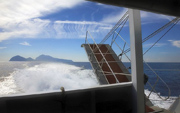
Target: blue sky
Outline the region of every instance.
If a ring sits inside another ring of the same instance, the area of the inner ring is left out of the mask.
[[[0,2],[0,61],[8,61],[11,57],[16,55],[20,55],[27,58],[28,57],[36,58],[38,56],[42,54],[50,55],[54,57],[59,58],[70,59],[74,61],[88,61],[86,54],[84,50],[81,46],[85,41],[86,30],[88,30],[92,35],[95,38],[96,42],[100,42],[108,32],[116,23],[127,10],[126,8],[119,7],[90,2],[82,0],[37,0],[39,1],[31,0],[20,0],[16,1],[12,0],[4,0]],[[180,62],[179,56],[180,54],[180,24],[178,24],[151,50],[144,56],[144,61],[157,62]],[[173,19],[174,17],[141,11],[142,31],[142,37],[144,38],[166,23]],[[128,21],[120,35],[129,43],[129,28]],[[163,32],[152,39],[143,44],[143,51],[146,51],[150,45],[154,43],[162,34]],[[128,61],[125,57],[122,61]]]

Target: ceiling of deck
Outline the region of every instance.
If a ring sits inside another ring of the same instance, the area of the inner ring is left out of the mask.
[[[173,16],[180,17],[180,0],[87,0],[90,1],[98,2],[100,3],[112,5],[123,7],[129,8],[142,10],[151,12],[163,14]]]

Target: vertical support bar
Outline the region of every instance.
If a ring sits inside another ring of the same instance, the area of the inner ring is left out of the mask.
[[[139,10],[129,9],[129,26],[130,32],[131,54],[131,71],[132,75],[133,91],[133,97],[134,101],[133,106],[133,112],[138,113],[145,113],[145,107],[144,90],[144,84],[143,67],[143,62],[142,45],[142,40],[141,27],[141,23],[140,12]]]

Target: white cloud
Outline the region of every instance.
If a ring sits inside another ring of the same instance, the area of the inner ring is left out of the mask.
[[[180,40],[167,40],[172,43],[173,46],[180,48]]]
[[[0,29],[4,32],[0,32],[0,43],[3,39],[4,40],[11,38],[27,37],[31,38],[44,30],[44,27],[48,27],[46,26],[49,25],[50,22],[51,21],[38,19],[40,17],[56,11],[60,11],[66,8],[71,8],[82,3],[84,1],[82,0],[20,0],[16,1],[12,0],[3,0],[5,1],[1,1],[0,8],[1,8],[0,13]]]
[[[0,6],[1,10],[0,11],[0,29],[4,32],[0,32],[0,42],[4,40],[6,40],[10,38],[34,38],[35,36],[41,38],[52,38],[53,36],[57,38],[62,38],[74,36],[74,38],[80,36],[78,37],[82,37],[88,29],[91,32],[100,32],[100,34],[105,34],[112,28],[112,24],[116,23],[122,16],[127,10],[128,9],[123,9],[121,12],[117,13],[113,13],[104,17],[101,22],[85,21],[58,21],[54,22],[54,23],[49,20],[43,20],[38,18],[57,11],[60,11],[66,8],[71,8],[80,4],[84,3],[84,0],[16,0],[18,1],[10,0],[3,0],[5,1],[1,1]],[[145,18],[155,18],[152,16],[148,14],[150,13],[144,12],[142,17]],[[108,24],[103,24],[103,23],[107,23]],[[115,7],[110,7],[113,8]]]
[[[70,38],[84,38],[85,34],[86,36],[86,31],[88,31],[94,36],[98,34],[99,35],[104,34],[102,35],[106,34],[110,30],[106,28],[112,28],[112,25],[100,23],[101,22],[85,21],[57,21],[53,24],[52,28],[53,27],[55,33],[55,37],[58,38],[65,38],[63,37]]]
[[[166,43],[157,43],[153,46],[156,47],[161,47],[167,45]],[[143,47],[146,48],[152,47],[151,46],[155,43],[150,43],[148,44],[144,44]]]
[[[105,16],[102,20],[101,22],[106,23],[117,23],[120,19],[125,13],[127,10],[125,7],[121,12],[115,13],[110,14]]]
[[[30,19],[39,17],[45,15],[49,13],[55,12],[57,10],[61,10],[65,8],[70,8],[75,6],[76,5],[80,4],[83,1],[81,0],[37,0],[20,0],[16,1],[12,0],[3,0],[5,1],[1,1],[0,8],[1,6],[0,15],[1,19],[0,17],[1,22],[0,26],[11,23],[18,22],[22,22],[22,21]]]
[[[43,38],[84,38],[84,35],[86,35],[86,31],[92,32],[93,36],[97,35],[107,34],[107,33],[112,27],[112,25],[100,23],[99,22],[87,21],[58,21],[52,22],[48,20],[34,19],[33,20],[25,21],[21,22],[21,23],[8,26],[6,26],[8,30],[5,32],[0,32],[0,41],[5,40],[11,38],[36,38],[34,37]],[[12,29],[9,29],[10,28]]]
[[[27,46],[32,46],[27,42],[23,42],[18,44],[22,45]]]
[[[2,49],[6,49],[8,47],[0,47],[0,51]]]
[[[141,11],[141,18],[143,22],[144,23],[142,24],[147,23],[145,24],[155,22],[155,20],[167,20],[171,21],[174,17],[170,16],[168,16],[160,14],[153,13],[149,12]],[[105,16],[102,20],[102,22],[107,23],[117,23],[120,19],[125,13],[125,12],[129,10],[125,8],[120,12],[116,13],[113,13]]]
[[[105,24],[93,21],[57,21],[54,23],[67,24],[83,24],[81,25],[89,24],[92,25],[90,24],[97,25],[108,25],[110,24]]]
[[[169,16],[161,14],[153,13],[151,12],[141,11],[141,18],[145,18],[149,20],[154,19],[152,20],[156,20],[165,19],[171,21],[174,17],[173,16]]]
[[[142,24],[148,24],[161,22],[162,20],[166,20],[170,21],[175,18],[173,16],[169,16],[161,14],[154,13],[150,12],[141,11],[141,18]]]
[[[3,39],[4,40],[11,38],[20,38],[18,37],[25,38],[32,38],[36,35],[40,33],[44,28],[48,26],[50,22],[49,20],[33,19],[31,20],[26,20],[22,22],[18,23],[13,23],[5,26],[4,28],[4,32],[0,32],[0,43]]]

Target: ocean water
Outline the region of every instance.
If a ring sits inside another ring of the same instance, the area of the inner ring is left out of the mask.
[[[180,63],[144,63],[144,72],[148,77],[148,83],[146,83],[145,87],[144,85],[146,97],[148,95],[150,100],[153,104],[162,108],[164,108],[168,109],[175,100],[176,98],[180,96]],[[127,67],[130,67],[130,63],[125,63],[123,64]],[[151,88],[149,84],[150,84],[155,87],[153,88],[156,89],[152,91],[152,93],[151,92],[152,88]],[[156,76],[157,75],[161,78],[157,80],[158,77]],[[150,96],[149,95],[150,93],[152,94]],[[153,71],[151,70],[152,68],[153,70]],[[150,65],[150,69],[149,67]],[[129,71],[131,71],[130,69]],[[156,86],[155,84],[156,82]],[[168,100],[165,100],[166,99]]]
[[[97,81],[95,76],[91,69],[85,69],[84,67],[61,63],[33,62],[1,62],[0,67],[0,96],[12,94],[25,93],[32,93],[46,91],[51,91],[60,90],[60,87],[63,87],[67,90],[85,88],[94,86],[98,85],[98,81]]]
[[[146,63],[154,70],[152,71],[145,63],[144,66],[144,72],[148,77],[148,82],[152,85],[154,85],[157,79],[156,73],[160,78],[162,78],[163,81],[160,80],[159,79],[155,88],[155,90],[161,94],[163,96],[168,96],[168,90],[164,83],[162,82],[164,81],[167,85],[171,91],[171,96],[179,96],[180,94],[180,63]],[[147,83],[145,86],[145,89],[150,90],[151,90],[151,88]],[[127,67],[130,67],[130,63],[125,63],[123,64]],[[130,69],[129,71],[131,71]]]
[[[44,92],[61,90],[59,88],[64,86],[65,90],[69,90],[85,88],[91,87],[98,86],[99,84],[92,69],[90,64],[87,62],[75,62],[70,64],[46,62],[0,62],[0,96],[2,97],[6,95],[12,95],[14,94]],[[150,70],[147,65],[144,65],[144,73],[149,77],[148,82],[153,85],[156,83],[157,78],[155,75],[156,72],[164,81],[163,83],[160,79],[157,83],[153,91],[149,97],[153,104],[163,108],[168,108],[180,94],[180,63],[148,63],[154,70],[154,72]],[[145,94],[148,96],[152,88],[147,84],[145,86]],[[164,99],[170,94],[171,94],[169,99],[165,101],[161,99],[162,98]],[[130,63],[124,63],[126,67],[130,67]],[[156,94],[155,91],[161,96],[161,98]],[[167,83],[168,88],[167,88],[164,84],[165,81],[166,85]],[[170,92],[167,91],[169,87]]]

